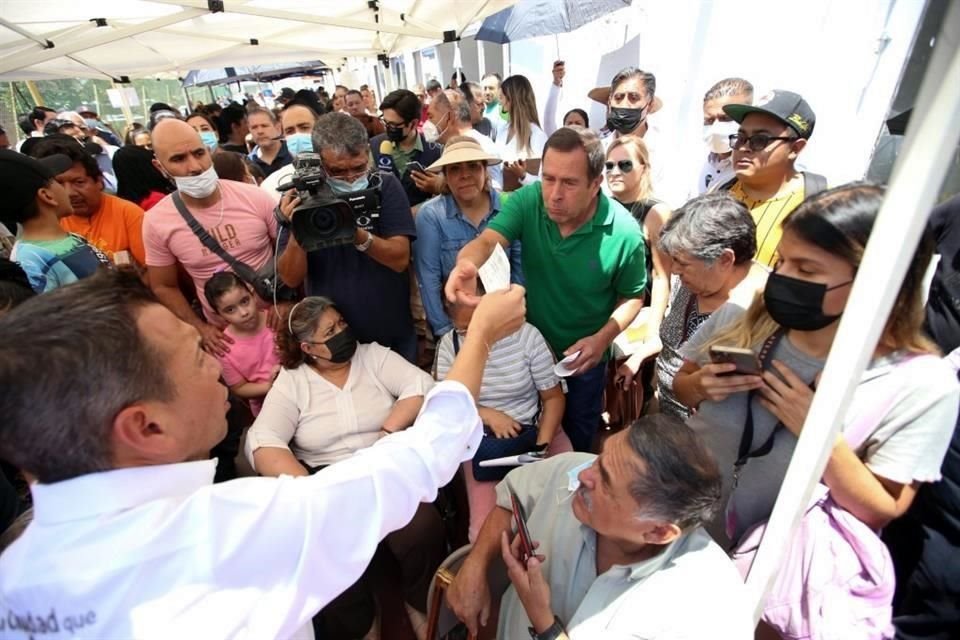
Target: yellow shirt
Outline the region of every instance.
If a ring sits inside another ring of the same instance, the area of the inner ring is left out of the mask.
[[[759,263],[772,268],[779,258],[777,250],[782,236],[782,220],[804,200],[803,175],[798,173],[774,196],[765,200],[750,199],[745,193],[740,182],[736,181],[729,191],[730,195],[745,205],[750,211],[756,225],[757,251],[755,259]]]

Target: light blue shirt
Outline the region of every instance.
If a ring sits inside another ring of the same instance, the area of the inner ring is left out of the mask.
[[[452,322],[444,310],[442,299],[442,288],[455,265],[459,251],[468,243],[480,235],[500,209],[500,196],[494,189],[490,191],[490,211],[477,226],[464,216],[453,196],[449,194],[436,197],[422,204],[415,219],[417,238],[413,246],[415,267],[422,300],[426,315],[435,336],[439,337],[453,328]],[[511,282],[519,284],[523,282],[521,262],[520,243],[514,241],[507,250],[511,265]]]

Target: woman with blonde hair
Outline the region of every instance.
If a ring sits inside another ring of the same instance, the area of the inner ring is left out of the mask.
[[[637,322],[646,325],[646,337],[643,343],[631,357],[632,369],[638,369],[642,362],[658,354],[662,344],[659,335],[660,326],[666,312],[670,295],[670,257],[659,248],[659,239],[662,228],[671,215],[670,207],[653,197],[652,174],[649,151],[643,140],[636,136],[623,136],[615,139],[608,148],[605,166],[607,184],[613,197],[629,211],[642,227],[646,246],[647,291],[646,296],[650,311],[641,313]],[[646,371],[643,382],[647,392],[645,398],[652,398],[652,385],[653,367],[651,362]]]
[[[504,162],[504,191],[512,191],[524,184],[529,184],[536,181],[547,136],[541,127],[534,91],[528,79],[521,75],[514,75],[505,79],[500,87],[500,102],[502,110],[509,115],[509,119],[501,124],[496,136],[498,154]]]

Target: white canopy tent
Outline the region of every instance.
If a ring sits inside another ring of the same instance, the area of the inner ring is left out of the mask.
[[[468,25],[512,4],[517,0],[94,0],[83,3],[66,3],[55,0],[0,0],[0,80],[33,80],[86,77],[115,79],[167,75],[184,76],[190,69],[321,59],[333,67],[351,57],[391,56],[443,42],[445,32],[459,35]]]

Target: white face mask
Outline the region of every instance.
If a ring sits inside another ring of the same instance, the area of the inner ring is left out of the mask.
[[[717,121],[710,125],[703,126],[703,139],[708,148],[712,153],[719,154],[725,154],[730,152],[731,148],[729,144],[729,136],[737,133],[739,129],[739,124],[734,121],[727,121],[725,122]]]
[[[427,142],[436,142],[440,135],[440,133],[436,126],[431,121],[427,120],[424,124],[422,130],[423,135]]]
[[[213,194],[216,190],[218,186],[218,176],[212,164],[207,170],[200,174],[195,176],[174,177],[174,181],[179,191],[183,194],[196,199],[203,199]]]

